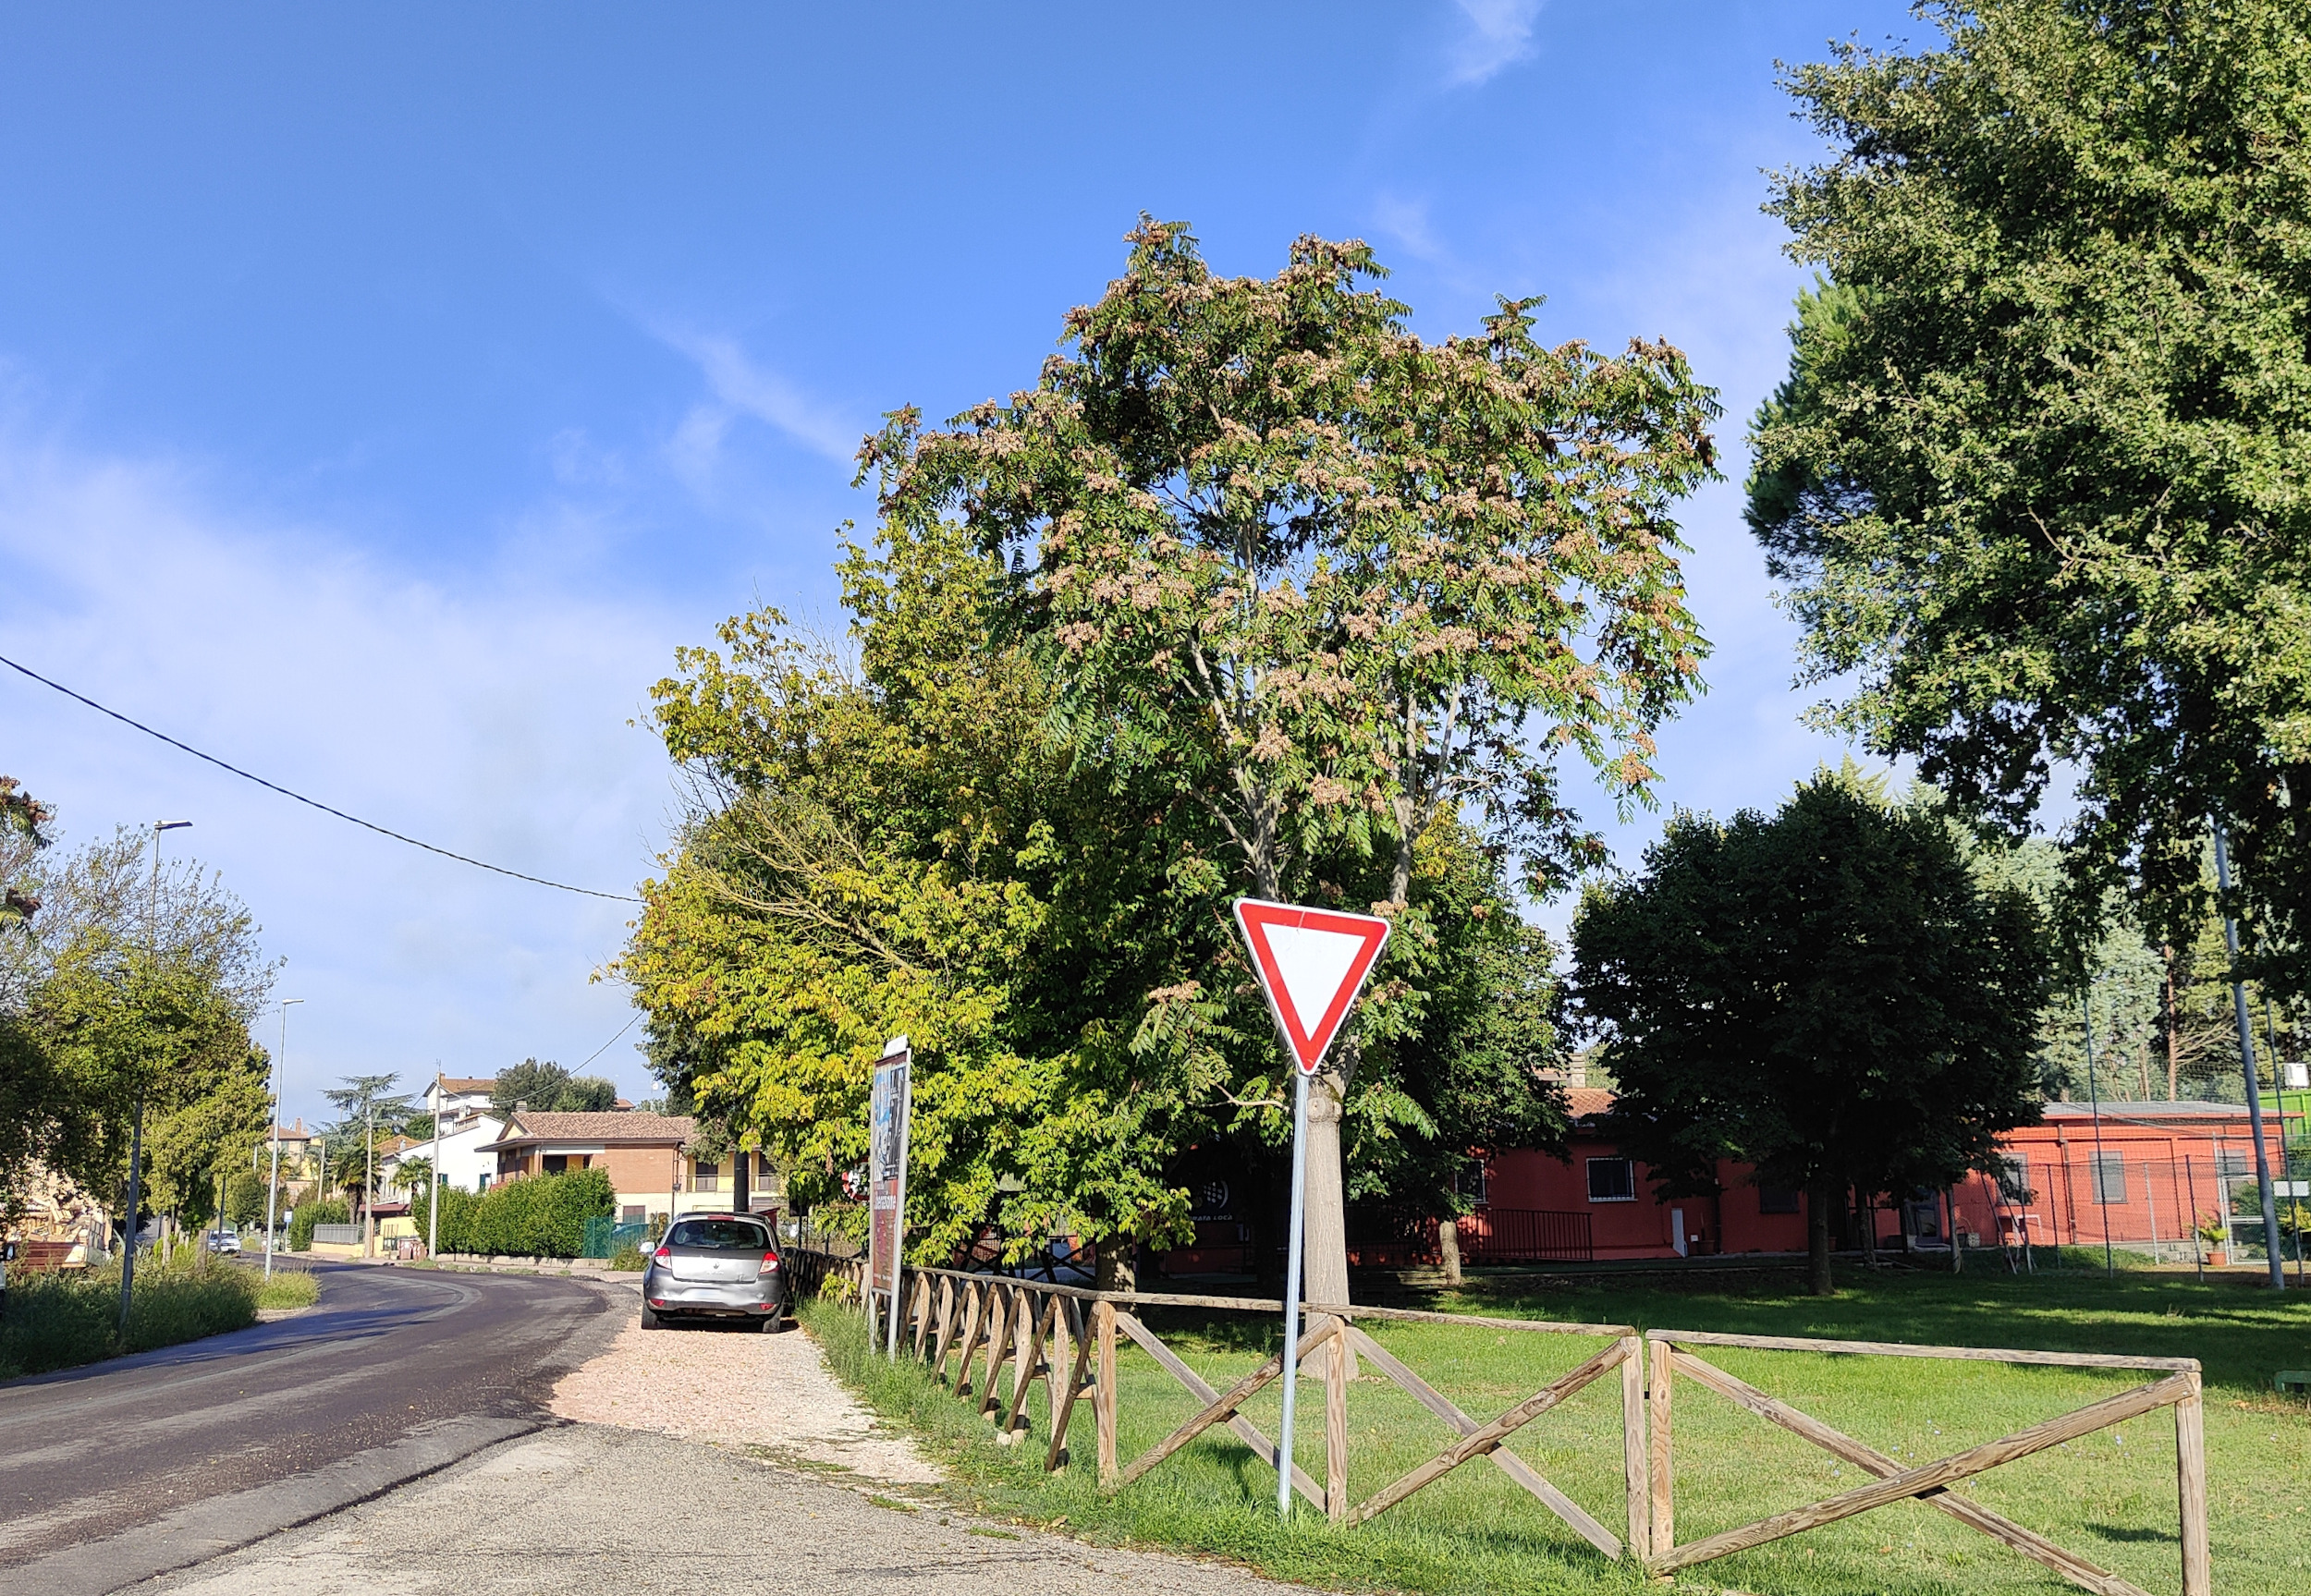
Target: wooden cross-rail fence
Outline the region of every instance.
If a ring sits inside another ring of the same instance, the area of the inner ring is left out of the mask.
[[[1482,1317],[1357,1305],[1309,1303],[1298,1359],[1323,1379],[1324,1480],[1292,1463],[1293,1489],[1334,1523],[1351,1527],[1380,1515],[1465,1463],[1483,1456],[1608,1559],[1630,1555],[1658,1575],[1756,1547],[1903,1501],[1919,1500],[2101,1596],[2148,1596],[2137,1586],[1956,1492],[1957,1485],[1987,1470],[2167,1407],[2174,1409],[2183,1596],[2211,1596],[2201,1376],[2198,1360],[1736,1334]],[[1070,1427],[1079,1400],[1091,1401],[1099,1484],[1110,1491],[1133,1482],[1216,1427],[1226,1427],[1267,1467],[1278,1466],[1278,1447],[1241,1410],[1281,1375],[1280,1354],[1218,1391],[1150,1330],[1134,1310],[1159,1307],[1281,1317],[1281,1301],[1228,1297],[1094,1290],[989,1273],[908,1268],[900,1284],[899,1345],[940,1383],[994,1420],[999,1439],[1016,1444],[1031,1432],[1030,1389],[1044,1387],[1047,1471],[1068,1466]],[[1926,1464],[1905,1465],[1706,1361],[1693,1349],[1718,1347],[2144,1371],[2157,1378],[2027,1428]],[[1680,1375],[1872,1477],[1858,1488],[1679,1545],[1675,1538],[1674,1395]],[[1606,1343],[1594,1355],[1488,1421],[1467,1414],[1364,1332],[1359,1322],[1426,1323],[1520,1334],[1592,1337]],[[1618,1372],[1620,1394],[1625,1533],[1617,1533],[1506,1446],[1510,1437],[1594,1382]],[[1348,1397],[1355,1358],[1362,1358],[1451,1431],[1454,1438],[1425,1461],[1360,1502],[1350,1496]],[[1118,1457],[1118,1351],[1124,1339],[1137,1345],[1199,1402],[1199,1411],[1129,1463]],[[886,1292],[864,1292],[864,1260],[791,1249],[793,1285],[863,1306],[874,1346],[886,1345]]]

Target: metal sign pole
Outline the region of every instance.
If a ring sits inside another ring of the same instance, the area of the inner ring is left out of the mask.
[[[1288,1518],[1292,1511],[1292,1480],[1301,1285],[1305,1212],[1306,1127],[1311,1077],[1306,1071],[1296,1071],[1292,1165],[1287,1267],[1283,1288],[1284,1309],[1284,1339],[1282,1352],[1282,1411],[1278,1446],[1278,1515]]]

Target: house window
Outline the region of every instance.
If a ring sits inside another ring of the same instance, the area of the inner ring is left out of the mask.
[[[2026,1205],[2032,1199],[2029,1162],[2022,1157],[2008,1157],[2003,1162],[1997,1175],[2000,1198],[2007,1203],[2013,1205]]]
[[[2091,1166],[2094,1172],[2093,1200],[2099,1205],[2123,1205],[2127,1200],[2127,1179],[2123,1155],[2116,1152],[2107,1152],[2095,1155]]]
[[[628,1204],[622,1206],[620,1212],[620,1223],[637,1223],[644,1221],[646,1217],[645,1206],[641,1204]]]
[[[756,1177],[758,1181],[766,1183],[776,1180],[776,1171],[767,1153],[758,1152],[754,1155],[756,1162]]]
[[[1623,1157],[1593,1157],[1586,1161],[1588,1192],[1590,1201],[1634,1200],[1633,1166],[1630,1159]]]
[[[1794,1214],[1800,1212],[1800,1193],[1796,1188],[1767,1187],[1760,1187],[1759,1191],[1759,1211],[1761,1214]]]
[[[720,1169],[719,1161],[693,1160],[694,1172],[693,1189],[702,1192],[712,1192],[719,1189]]]

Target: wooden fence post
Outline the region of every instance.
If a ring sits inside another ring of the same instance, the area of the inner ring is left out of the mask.
[[[991,1295],[1000,1306],[991,1304],[987,1350],[978,1409],[983,1416],[999,1411],[1001,1369],[1011,1354],[1012,1325],[1018,1315],[1019,1293],[1017,1287],[990,1286]]]
[[[1648,1553],[1650,1535],[1648,1456],[1646,1447],[1645,1365],[1645,1345],[1641,1336],[1632,1335],[1623,1339],[1624,1357],[1620,1371],[1623,1415],[1624,1483],[1628,1531],[1626,1544],[1629,1556],[1642,1561]]]
[[[2175,1404],[2182,1560],[2182,1585],[2183,1596],[2210,1596],[2212,1586],[2207,1517],[2207,1488],[2204,1437],[2203,1401],[2198,1375],[2191,1374],[2191,1394]]]
[[[1326,1506],[1328,1518],[1333,1524],[1345,1524],[1350,1509],[1347,1477],[1348,1463],[1347,1388],[1352,1374],[1346,1321],[1335,1320],[1336,1331],[1327,1344],[1326,1373],[1326,1448],[1327,1468]],[[1291,1460],[1280,1459],[1287,1468]]]
[[[1117,1443],[1117,1321],[1114,1304],[1102,1299],[1095,1307],[1095,1329],[1097,1371],[1094,1394],[1098,1478],[1101,1488],[1113,1489],[1118,1473]]]
[[[1667,1340],[1649,1341],[1650,1356],[1647,1409],[1647,1439],[1649,1460],[1648,1544],[1655,1558],[1666,1554],[1675,1544],[1671,1441],[1672,1389],[1675,1349]]]

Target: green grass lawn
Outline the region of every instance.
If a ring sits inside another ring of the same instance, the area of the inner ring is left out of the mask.
[[[1434,1306],[1495,1315],[1761,1334],[2196,1357],[2205,1364],[2216,1589],[2291,1596],[2311,1589],[2311,1430],[2304,1402],[2271,1394],[2274,1371],[2311,1367],[2311,1298],[2274,1298],[2247,1280],[2131,1271],[2111,1281],[2086,1273],[1948,1276],[1893,1271],[1847,1283],[1836,1298],[1682,1289],[1618,1280],[1528,1298],[1475,1286]],[[1336,1531],[1305,1506],[1288,1526],[1275,1518],[1275,1476],[1220,1428],[1113,1496],[1095,1489],[1090,1403],[1078,1404],[1066,1470],[1042,1473],[1047,1410],[1039,1393],[1029,1399],[1035,1430],[1027,1446],[996,1446],[990,1423],[930,1384],[920,1366],[874,1362],[849,1310],[812,1303],[803,1316],[846,1379],[949,1464],[957,1488],[990,1512],[1108,1541],[1174,1545],[1236,1557],[1273,1576],[1348,1589],[1604,1592],[1658,1589],[1630,1566],[1609,1564],[1488,1463],[1476,1459],[1365,1526]],[[1704,1349],[1718,1365],[1907,1463],[1926,1462],[2157,1376],[1985,1364]],[[2165,1410],[1997,1470],[1965,1488],[1978,1500],[2154,1592],[2179,1588],[2173,1423]],[[1914,1595],[2074,1590],[2051,1573],[1920,1504],[1902,1504],[1682,1573],[1679,1590]],[[1677,1383],[1678,1540],[1688,1541],[1862,1484],[1858,1472],[1689,1382]],[[1450,1326],[1368,1324],[1376,1339],[1481,1422],[1598,1350],[1601,1341]],[[1512,1448],[1618,1534],[1624,1527],[1618,1378],[1610,1374],[1518,1433]],[[1350,1393],[1351,1494],[1360,1501],[1447,1444],[1448,1430],[1368,1367]],[[1147,1313],[1151,1327],[1217,1387],[1248,1371],[1273,1350],[1278,1327],[1237,1317]],[[1120,1457],[1127,1463],[1200,1406],[1145,1354],[1126,1343],[1119,1358]],[[1303,1384],[1297,1457],[1323,1478],[1321,1385]],[[1245,1412],[1273,1436],[1280,1397],[1272,1385]]]

